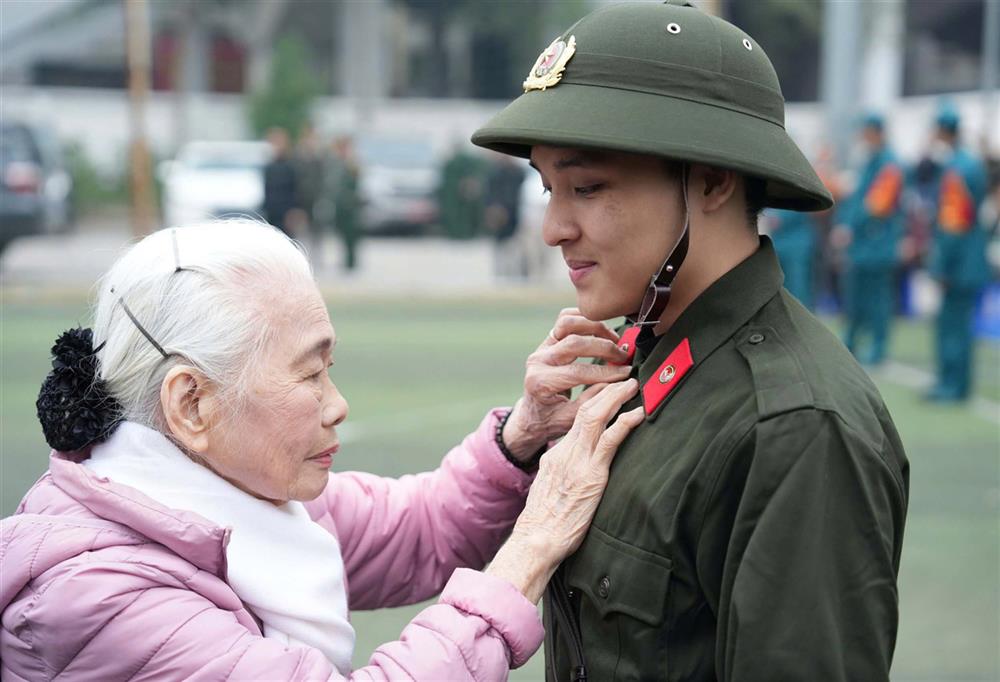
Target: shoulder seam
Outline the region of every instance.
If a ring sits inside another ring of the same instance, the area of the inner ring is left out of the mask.
[[[832,415],[833,418],[843,426],[843,428],[856,438],[874,453],[882,464],[888,471],[898,488],[898,491],[904,498],[907,497],[904,483],[900,478],[896,467],[890,462],[886,460],[884,444],[885,438],[883,437],[882,442],[877,444],[871,442],[867,439],[863,438],[851,424],[847,422],[839,412],[830,410],[823,410],[828,414]]]
[[[840,411],[818,406],[804,406],[796,409],[769,416],[759,420],[757,424],[766,422],[797,412],[813,411],[838,423],[876,456],[889,472],[899,489],[902,494],[904,486],[891,462],[887,461],[884,455],[883,443],[875,443],[861,435],[843,416]]]

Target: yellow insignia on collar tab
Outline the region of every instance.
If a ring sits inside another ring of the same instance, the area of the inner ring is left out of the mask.
[[[561,79],[566,66],[568,62],[575,52],[576,46],[575,36],[570,36],[568,42],[558,38],[551,43],[539,56],[523,83],[524,93],[533,90],[544,90],[557,84]]]

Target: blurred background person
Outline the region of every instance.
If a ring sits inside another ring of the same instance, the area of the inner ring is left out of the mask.
[[[441,227],[448,237],[456,239],[470,239],[481,233],[483,216],[483,188],[486,165],[481,156],[470,151],[464,141],[455,141],[451,153],[441,168],[441,175],[437,191]]]
[[[316,219],[316,206],[321,187],[324,161],[321,142],[312,123],[307,123],[302,129],[296,146],[294,160],[297,205],[301,210],[301,217],[304,224],[302,232],[309,235],[309,253],[314,267],[318,269],[322,267],[323,257],[323,228]]]
[[[502,278],[524,279],[527,274],[526,258],[520,242],[516,237],[520,220],[520,211],[521,189],[525,176],[525,171],[521,163],[509,156],[494,154],[487,172],[484,199],[484,220],[486,228],[495,240],[495,274]]]
[[[816,256],[816,224],[811,215],[796,211],[775,209],[769,212],[767,223],[770,235],[784,275],[784,287],[808,309],[814,309],[814,263]]]
[[[839,311],[842,307],[842,300],[840,288],[840,277],[841,265],[839,252],[831,243],[831,235],[834,228],[837,209],[844,196],[843,184],[837,164],[833,146],[828,142],[822,142],[813,164],[818,176],[836,202],[833,208],[811,214],[816,230],[816,251],[813,264],[817,267],[817,273],[813,280],[814,291],[816,295],[816,307],[823,312]]]
[[[862,122],[860,134],[866,157],[855,189],[842,208],[844,222],[834,233],[835,244],[846,250],[846,269],[844,278],[846,327],[844,341],[848,348],[861,362],[872,365],[881,363],[886,357],[895,297],[893,279],[903,227],[901,196],[904,183],[903,170],[886,140],[884,119],[880,114],[869,113]],[[864,354],[859,349],[862,337],[867,337],[869,344]]]
[[[341,238],[344,253],[343,267],[346,272],[354,272],[358,266],[358,249],[363,230],[361,211],[361,200],[359,191],[360,169],[354,150],[353,139],[347,135],[340,135],[334,139],[331,148],[331,153],[324,158],[321,176],[320,198],[317,207],[317,218],[325,230],[333,229]]]
[[[969,395],[971,384],[974,321],[978,297],[989,279],[987,256],[987,232],[978,222],[979,209],[985,198],[987,187],[986,169],[982,161],[960,144],[960,117],[950,105],[943,105],[936,117],[934,155],[940,169],[935,191],[933,240],[928,269],[941,289],[942,297],[935,330],[936,354],[936,382],[926,397],[931,401],[949,402],[965,400]]]
[[[932,136],[928,141],[924,150],[908,171],[904,195],[905,234],[902,250],[903,263],[918,271],[925,267],[931,247],[936,201],[937,183],[941,170],[933,152],[936,144]],[[913,308],[912,299],[907,304]]]
[[[296,236],[293,226],[296,219],[295,209],[298,208],[297,173],[291,154],[291,141],[287,130],[279,127],[273,127],[267,131],[266,138],[272,149],[272,157],[263,170],[264,183],[263,194],[263,213],[266,221],[292,237]]]

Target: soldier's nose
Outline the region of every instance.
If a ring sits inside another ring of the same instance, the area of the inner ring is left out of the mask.
[[[543,223],[542,235],[545,242],[548,246],[557,246],[563,243],[574,240],[579,235],[579,230],[570,216],[566,215],[556,206],[554,201],[550,200]]]

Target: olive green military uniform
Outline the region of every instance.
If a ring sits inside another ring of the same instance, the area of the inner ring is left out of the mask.
[[[468,239],[477,236],[481,230],[483,207],[482,197],[486,166],[483,160],[461,149],[457,149],[442,167],[440,181],[437,193],[440,212],[440,221],[446,235],[451,238],[460,239]]]
[[[560,568],[582,636],[584,659],[590,680],[871,681],[887,679],[896,634],[898,599],[896,581],[907,501],[908,469],[901,443],[876,388],[841,343],[781,286],[782,276],[772,247],[765,237],[759,250],[702,294],[651,348],[637,350],[633,366],[641,384],[658,383],[666,357],[687,339],[693,365],[618,451],[605,495],[582,547]],[[571,680],[571,644],[547,608],[546,662],[549,680]]]
[[[554,681],[672,680],[871,682],[888,679],[898,621],[897,576],[908,495],[908,467],[898,435],[876,388],[843,345],[782,287],[783,276],[770,241],[764,237],[758,250],[699,295],[660,338],[634,325],[624,332],[619,346],[629,345],[641,393],[625,410],[642,403],[647,416],[618,450],[604,497],[582,546],[557,571],[545,595],[547,679]],[[663,3],[615,3],[589,14],[556,39],[539,57],[524,83],[525,93],[473,134],[473,143],[523,157],[536,145],[615,150],[723,167],[763,181],[766,206],[807,211],[829,209],[833,199],[784,128],[784,103],[774,69],[758,43],[736,27],[678,0]],[[687,252],[687,234],[705,228],[686,218],[676,245],[664,258],[633,318],[638,323],[658,320]],[[664,230],[676,229],[665,216]]]
[[[356,269],[358,262],[357,252],[363,231],[361,221],[361,202],[359,194],[359,169],[352,159],[334,154],[327,158],[324,164],[322,176],[322,196],[317,207],[317,218],[325,225],[331,225],[341,237],[344,249],[344,268],[349,271]]]

